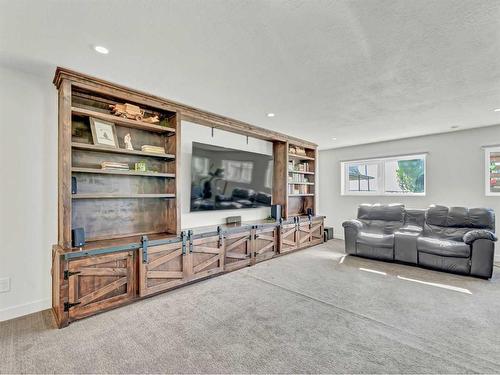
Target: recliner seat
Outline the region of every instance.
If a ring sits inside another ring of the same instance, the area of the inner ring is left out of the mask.
[[[433,205],[426,210],[406,210],[403,204],[376,205],[362,204],[358,209],[357,220],[344,221],[346,253],[378,259],[408,263],[425,267],[486,278],[490,278],[493,271],[494,243],[497,239],[494,233],[495,227],[495,218],[493,210],[481,208],[449,207]]]

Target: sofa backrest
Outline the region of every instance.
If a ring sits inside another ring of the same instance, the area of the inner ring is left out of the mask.
[[[418,229],[423,229],[425,218],[426,210],[424,209],[406,209],[405,212],[405,221],[404,223],[405,227],[413,226],[414,227]]]
[[[368,231],[381,232],[388,234],[392,233],[404,225],[405,212],[405,208],[403,204],[361,204],[358,209],[358,213],[357,218],[364,223]]]
[[[424,235],[428,236],[444,238],[457,241],[462,241],[463,235],[470,230],[479,229],[495,230],[495,216],[493,210],[485,208],[473,208],[469,209],[464,207],[450,207],[435,205],[431,205],[426,212],[424,230]]]

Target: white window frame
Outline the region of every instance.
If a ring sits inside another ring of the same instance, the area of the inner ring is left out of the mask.
[[[415,154],[375,158],[354,160],[342,161],[341,164],[341,195],[344,196],[426,196],[427,174],[427,153],[418,153],[420,154]],[[411,193],[413,192],[405,193],[396,192],[394,193],[386,192],[385,183],[385,162],[399,160],[412,160],[415,159],[423,159],[424,163],[424,191],[421,193]],[[364,191],[349,191],[347,187],[348,177],[348,166],[354,164],[366,164],[370,165],[377,164],[377,190],[372,192]]]
[[[490,154],[493,152],[500,152],[500,146],[494,146],[490,147],[485,147],[484,150],[485,150],[484,169],[485,195],[488,196],[500,196],[500,192],[491,192],[490,189],[490,173],[489,169],[490,161]]]

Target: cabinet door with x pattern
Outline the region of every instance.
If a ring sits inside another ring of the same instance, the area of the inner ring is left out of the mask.
[[[324,242],[324,222],[323,218],[319,218],[321,219],[313,219],[311,223],[310,233],[311,237],[310,241],[310,245],[316,245]]]
[[[276,227],[266,227],[254,229],[255,230],[254,239],[254,252],[255,262],[260,262],[272,258],[277,252],[278,239]]]
[[[229,232],[224,236],[225,246],[225,258],[224,265],[225,271],[232,271],[247,266],[251,265],[252,248],[251,233],[250,229],[234,233]]]
[[[187,282],[186,272],[185,268],[186,264],[185,248],[186,242],[178,241],[177,242],[147,247],[147,257],[144,257],[144,249],[141,249],[141,254],[139,262],[139,290],[140,296],[145,296],[167,290]]]
[[[187,274],[190,281],[223,272],[224,268],[224,240],[222,236],[214,235],[216,236],[202,237],[198,238],[194,237],[190,238],[188,248],[188,263]]]
[[[68,261],[68,269],[65,274],[68,280],[68,301],[66,305],[66,309],[69,313],[69,320],[75,320],[93,314],[98,311],[105,310],[120,305],[133,298],[135,293],[134,262],[134,252],[120,252]]]
[[[280,229],[280,244],[279,249],[280,253],[285,253],[297,249],[297,227],[295,223],[291,223],[289,224],[283,224],[279,227]]]

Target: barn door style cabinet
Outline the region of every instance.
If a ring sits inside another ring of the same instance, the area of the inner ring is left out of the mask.
[[[162,98],[58,67],[53,81],[59,92],[58,227],[58,243],[53,247],[52,290],[53,309],[58,325],[62,327],[73,321],[197,281],[252,265],[295,250],[323,242],[323,218],[315,215],[315,175],[316,145]],[[283,222],[265,220],[231,227],[223,226],[201,229],[180,230],[180,157],[181,119],[273,142],[274,152],[273,203],[282,205]],[[73,244],[72,230],[84,229],[85,245]]]

